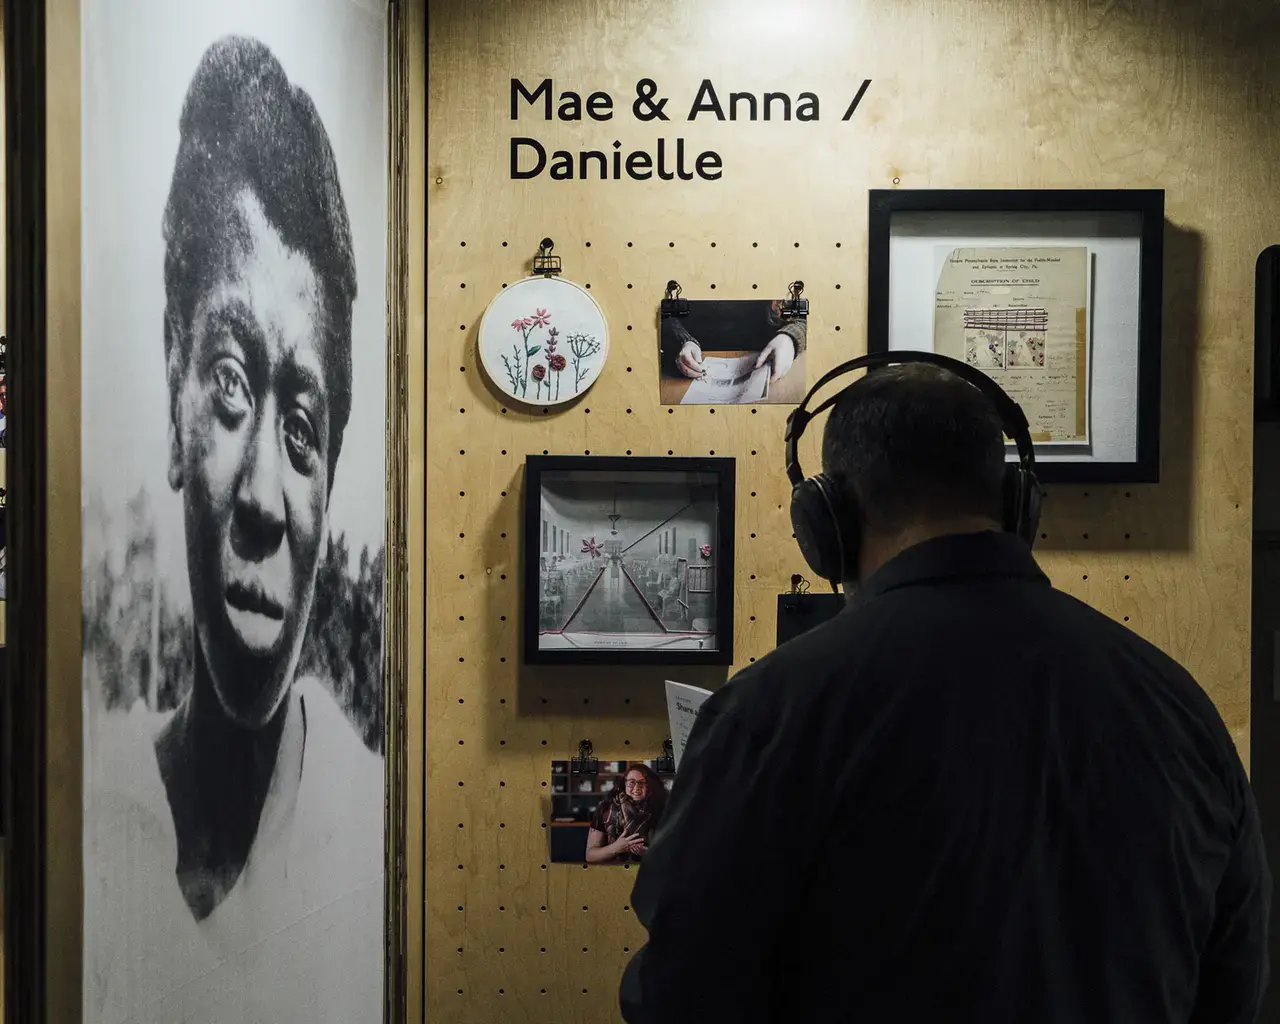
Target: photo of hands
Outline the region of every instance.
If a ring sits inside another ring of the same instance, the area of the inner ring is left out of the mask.
[[[552,862],[609,865],[638,863],[643,857],[648,841],[659,824],[674,777],[674,772],[656,770],[660,761],[599,761],[597,774],[572,773],[569,760],[552,761],[551,781],[552,797],[550,838]]]
[[[660,402],[665,405],[690,404],[798,404],[806,390],[805,355],[807,344],[807,319],[785,315],[783,300],[753,299],[749,300],[690,300],[687,313],[662,317],[660,329]]]

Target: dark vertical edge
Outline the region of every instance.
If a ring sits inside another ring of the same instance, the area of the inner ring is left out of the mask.
[[[718,472],[719,479],[718,514],[721,535],[717,541],[721,551],[713,553],[716,559],[717,615],[717,638],[727,638],[723,651],[722,663],[731,665],[734,659],[735,643],[735,574],[734,569],[736,557],[736,460],[730,457],[722,460]]]
[[[889,351],[890,255],[890,236],[891,204],[887,190],[870,190],[868,206],[867,317],[867,353]]]
[[[1136,465],[1132,477],[1133,481],[1156,483],[1160,478],[1160,446],[1162,381],[1164,232],[1165,226],[1165,196],[1163,190],[1148,190],[1142,200],[1142,228],[1140,268],[1138,380]]]
[[[523,510],[521,534],[518,540],[519,562],[522,567],[522,605],[520,612],[525,664],[536,664],[544,661],[539,648],[539,558],[540,546],[534,541],[540,526],[540,511],[542,484],[542,473],[546,456],[526,456],[523,485]]]
[[[3,730],[4,810],[8,850],[5,859],[5,1020],[11,1024],[45,1024],[46,895],[46,663],[45,659],[46,443],[46,92],[45,3],[41,0],[4,0],[4,34],[6,89],[6,249],[9,401],[8,452],[8,583]]]

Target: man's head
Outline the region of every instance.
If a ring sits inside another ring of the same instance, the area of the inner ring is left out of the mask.
[[[1001,420],[989,398],[968,382],[936,365],[910,362],[872,371],[849,387],[832,408],[825,425],[822,454],[823,472],[835,483],[848,506],[857,510],[863,541],[862,576],[911,543],[950,532],[1001,528],[1005,453]]]
[[[309,616],[332,482],[351,403],[351,314],[357,286],[349,223],[328,136],[309,97],[289,81],[270,51],[256,41],[231,36],[209,47],[193,77],[181,115],[179,149],[164,218],[166,307],[163,339],[169,396],[169,480],[183,494],[189,574],[198,639],[217,697],[228,716],[247,727],[259,727],[275,714],[293,676]]]

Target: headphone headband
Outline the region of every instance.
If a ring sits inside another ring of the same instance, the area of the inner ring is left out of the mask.
[[[806,479],[799,463],[798,442],[811,421],[819,414],[834,404],[852,385],[848,385],[810,411],[807,406],[817,392],[833,380],[859,369],[874,369],[886,366],[913,363],[925,363],[942,367],[974,386],[990,399],[1001,419],[1004,432],[1015,444],[1022,467],[1028,474],[1034,471],[1035,456],[1027,419],[1021,407],[989,376],[959,360],[932,352],[904,350],[865,354],[840,364],[821,376],[787,418],[785,435],[786,473],[794,487]]]

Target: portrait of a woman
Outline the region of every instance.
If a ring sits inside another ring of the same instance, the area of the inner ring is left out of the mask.
[[[593,814],[587,839],[586,860],[588,864],[613,864],[639,861],[643,855],[647,841],[659,824],[666,802],[666,790],[661,779],[653,769],[643,762],[631,763],[625,774],[622,788],[600,803]]]
[[[272,49],[254,37],[227,34],[206,47],[189,81],[176,130],[172,177],[162,216],[164,311],[151,338],[152,386],[164,388],[166,419],[148,427],[166,439],[163,481],[180,509],[185,578],[163,580],[190,602],[185,658],[167,657],[156,640],[150,670],[181,695],[171,708],[140,698],[124,713],[89,707],[92,740],[86,849],[86,1023],[181,1021],[202,1024],[255,1020],[294,1024],[340,1024],[381,1019],[383,995],[384,770],[382,757],[356,731],[344,687],[304,658],[309,624],[319,603],[334,599],[317,581],[331,533],[334,484],[353,414],[353,346],[383,346],[377,333],[355,338],[356,259],[348,208],[329,134],[310,95],[290,79]],[[366,515],[381,530],[382,496],[373,494]]]

